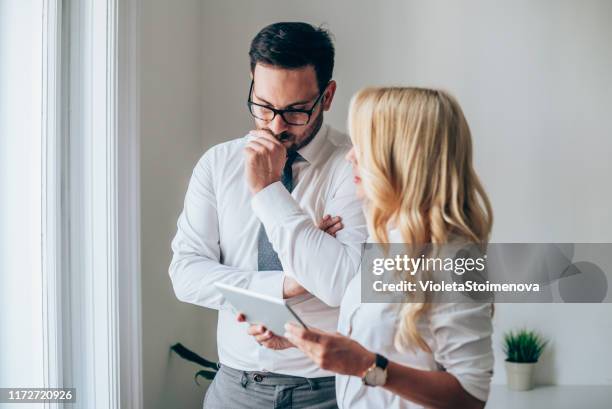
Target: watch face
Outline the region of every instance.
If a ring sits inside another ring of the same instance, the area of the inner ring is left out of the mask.
[[[375,367],[368,371],[365,377],[365,384],[372,386],[381,386],[385,384],[386,380],[386,371],[379,367]]]

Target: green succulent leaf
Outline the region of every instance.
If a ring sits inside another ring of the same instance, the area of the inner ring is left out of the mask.
[[[503,347],[504,353],[506,354],[508,362],[523,363],[533,363],[537,362],[548,342],[534,331],[525,329],[522,329],[515,332],[514,331],[510,331],[504,334]]]

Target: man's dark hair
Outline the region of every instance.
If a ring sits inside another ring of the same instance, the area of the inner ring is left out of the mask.
[[[289,69],[299,68],[312,65],[316,73],[319,90],[322,91],[332,77],[335,51],[329,32],[322,28],[316,28],[309,24],[301,22],[280,22],[266,26],[253,38],[249,53],[251,70],[253,74],[256,64],[260,64]]]

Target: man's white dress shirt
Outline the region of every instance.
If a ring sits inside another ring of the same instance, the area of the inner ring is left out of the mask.
[[[372,352],[378,353],[396,363],[424,370],[444,370],[456,377],[463,388],[471,395],[482,401],[486,401],[488,397],[494,362],[492,347],[492,305],[488,303],[467,302],[463,303],[431,303],[428,311],[417,321],[417,328],[432,352],[425,352],[417,346],[412,350],[398,350],[394,345],[394,339],[401,317],[402,303],[362,303],[361,276],[357,275],[350,284],[341,305],[338,332],[350,337]],[[336,375],[336,394],[339,408],[361,409],[379,408],[394,409],[414,409],[423,407],[383,388],[365,386],[360,378],[346,375]],[[400,231],[394,229],[389,232],[389,243],[403,243]],[[438,275],[433,276],[438,279],[445,278]]]
[[[236,369],[266,371],[305,377],[317,377],[334,375],[319,368],[296,348],[274,351],[259,345],[247,332],[248,324],[236,322],[236,314],[215,287],[214,283],[219,282],[282,298],[283,274],[294,276],[313,296],[295,306],[296,312],[307,324],[329,331],[336,331],[339,307],[347,286],[359,270],[362,243],[366,237],[366,227],[361,205],[356,196],[350,166],[344,157],[351,147],[348,137],[324,125],[310,143],[298,151],[303,160],[293,164],[294,188],[290,194],[280,182],[273,183],[255,195],[250,192],[244,174],[244,147],[248,139],[244,137],[217,145],[206,152],[195,167],[187,192],[183,210],[177,222],[178,231],[172,243],[173,257],[169,271],[177,299],[205,307],[219,309],[217,336],[220,363]],[[262,222],[285,271],[257,271],[258,232]],[[326,214],[341,216],[344,228],[337,233],[335,238],[319,229],[316,224]]]

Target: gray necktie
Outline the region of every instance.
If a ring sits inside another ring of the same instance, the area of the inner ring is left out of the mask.
[[[281,263],[268,238],[264,227],[262,223],[259,231],[258,238],[258,271],[283,270]],[[292,150],[288,155],[281,177],[281,182],[290,193],[293,191],[293,179],[292,164],[300,157],[298,153]]]

